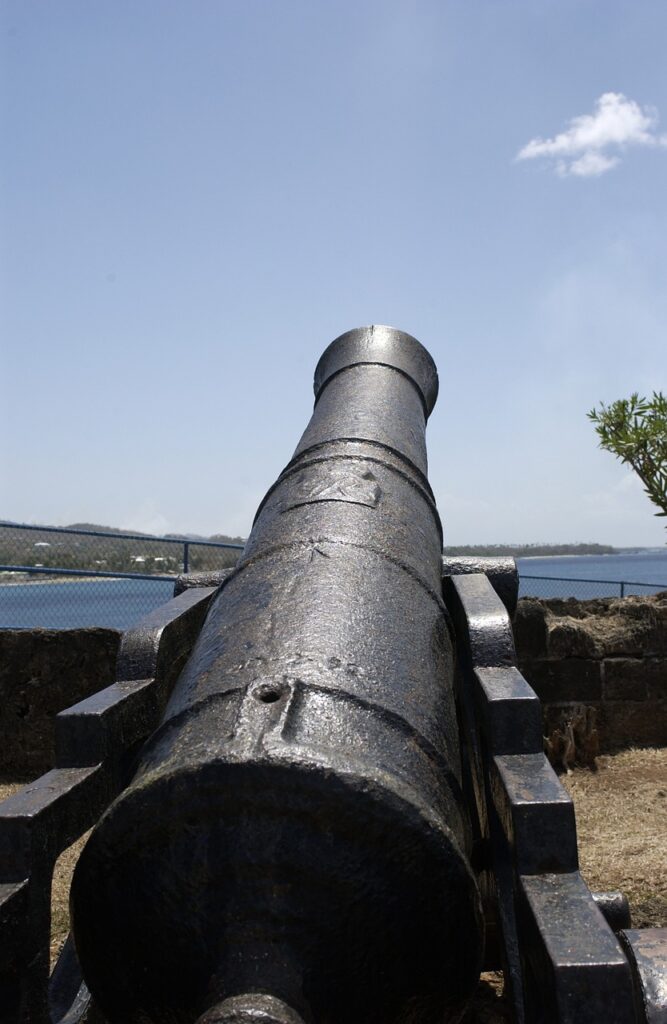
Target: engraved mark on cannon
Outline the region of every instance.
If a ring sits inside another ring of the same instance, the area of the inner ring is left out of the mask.
[[[382,492],[375,476],[370,470],[333,463],[325,467],[316,480],[311,475],[304,472],[293,481],[287,503],[283,509],[283,513],[308,505],[324,502],[340,502],[374,508],[378,505]]]

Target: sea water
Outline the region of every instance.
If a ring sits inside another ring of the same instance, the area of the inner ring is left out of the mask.
[[[132,627],[143,617],[170,599],[173,592],[173,583],[162,579],[99,579],[37,580],[30,582],[0,582],[0,628],[45,628],[60,629],[98,626],[122,630]],[[667,589],[667,548],[607,555],[533,557],[517,559],[520,576],[520,596],[589,598],[620,595],[649,594]]]
[[[576,597],[580,599],[609,596],[622,596],[648,594],[667,589],[667,547],[632,552],[604,555],[554,556],[521,558],[516,560],[520,576],[520,596],[559,597]]]
[[[62,629],[92,627],[96,626],[124,630],[129,628],[156,608],[168,601],[173,595],[173,582],[161,580],[118,578],[77,579],[71,578],[64,581],[34,580],[30,582],[14,582],[0,584],[0,628],[43,628]]]

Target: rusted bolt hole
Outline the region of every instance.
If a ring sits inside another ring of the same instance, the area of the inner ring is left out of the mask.
[[[264,685],[256,688],[253,692],[255,699],[263,703],[270,704],[279,701],[284,695],[284,690],[279,687],[272,685]]]

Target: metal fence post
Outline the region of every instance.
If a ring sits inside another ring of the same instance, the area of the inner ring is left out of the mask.
[[[183,549],[183,572],[188,574],[189,568],[189,542],[184,542]]]
[[[625,595],[625,581],[621,581],[620,586],[620,596],[622,599]]]

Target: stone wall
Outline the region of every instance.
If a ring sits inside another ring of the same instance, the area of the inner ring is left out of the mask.
[[[653,597],[584,601],[522,599],[519,604],[514,623],[518,658],[522,672],[543,702],[547,747],[554,763],[590,762],[596,754],[630,746],[667,746],[667,593]],[[54,765],[54,716],[58,712],[113,682],[120,634],[110,629],[61,630],[0,630],[0,779],[33,778]]]
[[[632,746],[667,746],[667,592],[649,597],[606,598],[587,601],[521,599],[514,622],[519,667],[543,703],[548,747],[553,760],[590,762],[597,752]]]
[[[0,630],[0,779],[8,780],[32,779],[52,768],[55,760],[54,741],[54,718],[56,713],[113,682],[120,635],[118,631],[97,628],[65,631],[45,630]]]

